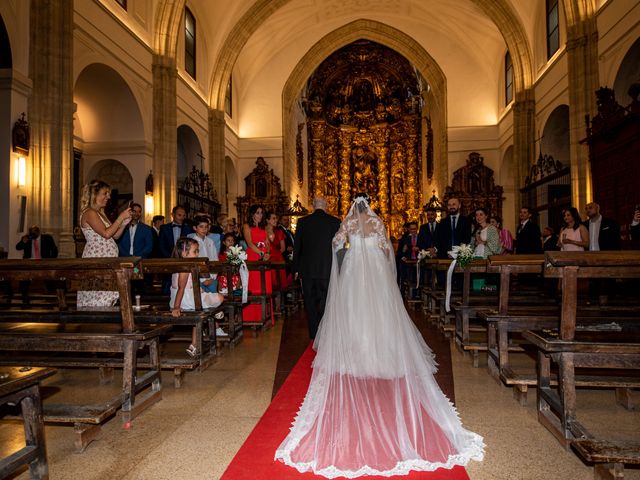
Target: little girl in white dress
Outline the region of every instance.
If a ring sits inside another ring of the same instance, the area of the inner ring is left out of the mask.
[[[195,306],[194,293],[192,279],[190,272],[181,272],[172,274],[170,305],[172,316],[179,317],[182,310],[189,311],[195,310]],[[199,245],[197,241],[190,238],[182,237],[177,240],[173,255],[174,258],[199,258]],[[202,308],[204,309],[217,307],[222,304],[224,297],[218,293],[207,292],[200,290]],[[192,356],[195,356],[197,352],[196,346],[196,339],[192,337],[192,343],[187,349],[187,353]]]

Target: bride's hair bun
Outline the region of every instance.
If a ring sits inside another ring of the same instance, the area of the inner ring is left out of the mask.
[[[359,199],[361,198],[365,200],[368,206],[370,203],[370,196],[365,192],[359,192],[361,193],[357,193],[354,198],[354,201]]]

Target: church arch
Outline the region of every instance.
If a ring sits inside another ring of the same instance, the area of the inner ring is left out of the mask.
[[[193,167],[203,171],[202,158],[203,153],[200,142],[195,132],[190,126],[183,124],[178,127],[177,132],[177,178],[179,183],[183,181],[189,174]]]
[[[81,128],[83,142],[104,142],[141,141],[145,138],[143,121],[138,103],[130,87],[121,75],[111,67],[102,63],[93,63],[84,68],[77,77],[74,89],[74,101],[78,107],[75,116]]]
[[[630,101],[628,94],[629,87],[633,84],[638,82],[640,78],[640,37],[632,45],[626,53],[617,71],[613,85],[617,102],[624,106],[628,105]]]

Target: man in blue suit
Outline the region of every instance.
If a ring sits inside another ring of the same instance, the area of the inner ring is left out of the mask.
[[[193,229],[185,223],[186,217],[186,210],[181,206],[175,206],[172,211],[172,223],[162,224],[159,231],[159,258],[170,258],[172,255],[174,247],[178,238],[187,236],[191,233],[193,233]]]
[[[130,256],[138,256],[144,258],[149,258],[153,250],[153,233],[151,227],[139,221],[142,215],[142,209],[141,204],[133,203],[131,207],[131,221],[128,226],[124,231],[118,242],[119,251],[119,255],[123,257]],[[133,243],[131,240],[133,237]]]
[[[131,205],[131,221],[124,231],[118,242],[119,256],[123,257],[132,256],[138,256],[143,258],[150,258],[154,247],[154,234],[152,228],[146,224],[139,222],[142,215],[142,206],[136,202]],[[144,282],[141,280],[131,280],[132,294],[140,294],[144,293]],[[145,276],[145,280],[149,283],[153,280],[151,276]]]

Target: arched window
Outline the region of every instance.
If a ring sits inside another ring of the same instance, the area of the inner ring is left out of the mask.
[[[559,13],[558,0],[546,0],[547,37],[547,58],[550,59],[559,48]]]
[[[509,105],[513,99],[513,65],[511,57],[508,50],[505,56],[505,105]]]
[[[195,18],[189,9],[185,7],[185,70],[192,78],[196,79],[196,22]]]
[[[232,83],[232,77],[230,77],[227,87],[225,95],[225,113],[230,117],[232,117],[232,96],[233,92]]]

